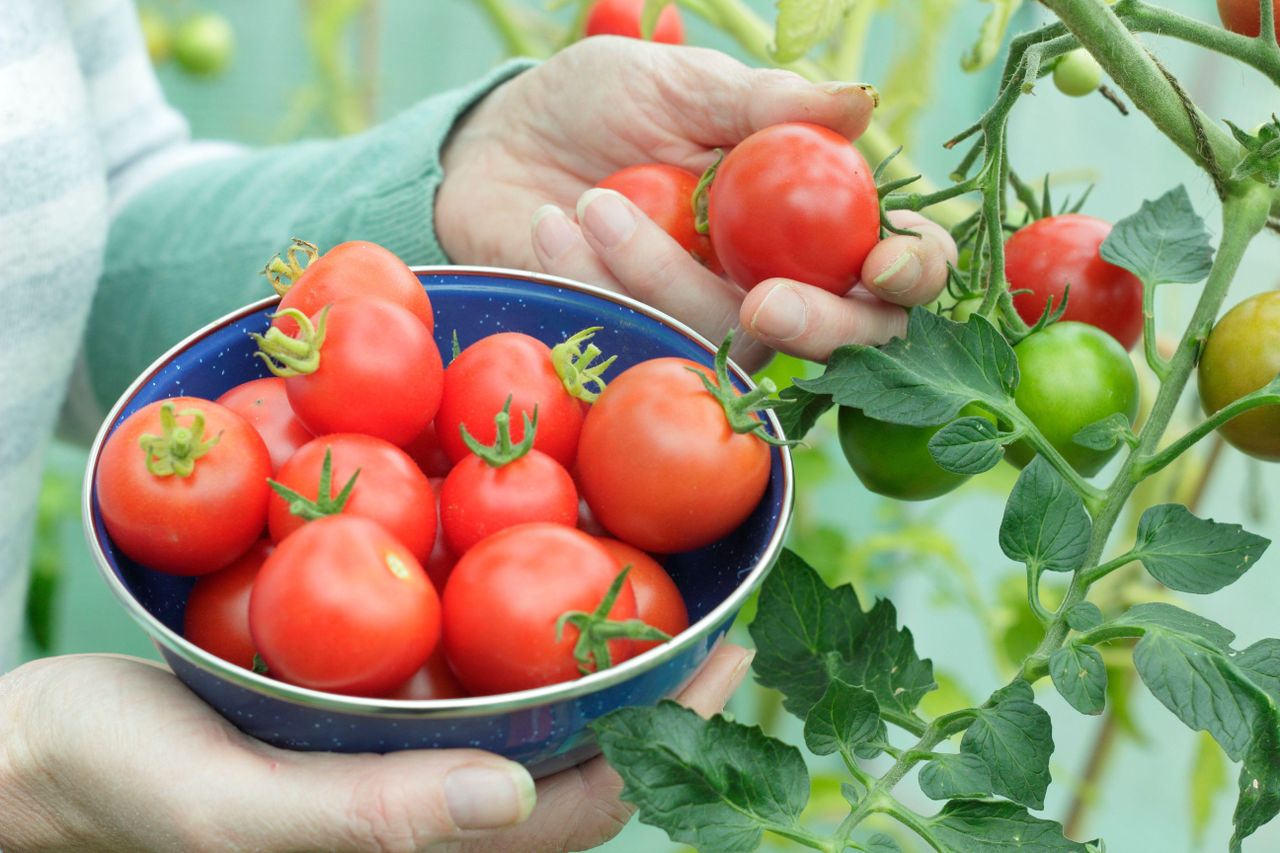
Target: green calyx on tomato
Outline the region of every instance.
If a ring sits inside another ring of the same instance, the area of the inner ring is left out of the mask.
[[[496,437],[493,445],[485,445],[471,435],[465,424],[460,424],[459,428],[462,439],[472,453],[494,468],[501,468],[527,455],[533,448],[537,429],[538,411],[536,404],[531,417],[529,412],[522,412],[523,426],[523,436],[520,444],[513,444],[510,426],[510,409],[512,402],[512,396],[508,395],[503,408],[494,418]]]
[[[970,476],[947,471],[936,464],[928,448],[929,441],[942,426],[923,427],[895,424],[871,418],[857,408],[841,407],[838,416],[838,433],[842,450],[851,468],[866,488],[875,493],[900,500],[923,500],[935,498],[954,490],[968,480]],[[971,405],[960,412],[960,416],[990,416]]]
[[[295,237],[282,256],[278,254],[259,273],[266,276],[277,294],[283,297],[305,271],[307,267],[319,257],[319,250],[316,244]]]
[[[266,334],[251,333],[250,337],[258,344],[260,350],[254,354],[262,359],[272,373],[279,377],[286,378],[313,373],[319,368],[321,347],[325,339],[329,306],[325,306],[319,313],[315,324],[301,311],[291,308],[283,309],[273,314],[268,318],[288,317],[298,324],[299,332],[296,337],[291,337],[276,327],[269,328]]]
[[[208,453],[221,440],[221,433],[208,440],[204,439],[205,423],[204,413],[199,408],[188,408],[176,414],[174,404],[166,403],[161,408],[159,413],[162,435],[148,433],[139,437],[139,444],[145,453],[146,471],[157,477],[177,476],[186,478],[193,473],[196,461]],[[177,414],[192,418],[190,426],[180,426],[177,422]]]
[[[708,214],[710,189],[716,174],[725,156],[723,149],[715,149],[716,160],[703,172],[693,194],[691,201],[694,213],[695,230],[700,234],[707,235],[710,229]]]
[[[564,625],[568,624],[578,629],[579,635],[573,650],[580,671],[583,675],[609,668],[612,664],[609,648],[609,641],[624,639],[661,642],[671,639],[670,635],[635,618],[622,621],[609,620],[608,616],[614,605],[630,571],[630,566],[626,566],[618,574],[595,610],[590,613],[582,611],[570,611],[561,615],[556,621],[556,641],[560,642],[563,636]]]
[[[611,356],[597,364],[593,362],[603,353],[590,339],[604,327],[597,326],[587,328],[573,335],[551,349],[551,360],[567,391],[571,395],[590,404],[596,401],[606,384],[602,374],[616,361],[616,356]]]
[[[719,402],[725,413],[729,425],[736,434],[752,434],[769,444],[780,446],[792,446],[798,442],[772,437],[766,430],[764,422],[753,414],[775,408],[788,402],[774,397],[778,387],[770,378],[764,378],[755,389],[741,395],[735,391],[727,371],[728,355],[733,339],[732,329],[727,334],[717,351],[714,364],[715,380],[710,379],[703,372],[692,367],[686,368],[698,376],[706,390]]]
[[[255,653],[252,659],[252,666],[251,668],[254,673],[261,675],[269,675],[269,667],[259,653]]]
[[[273,479],[268,479],[268,483],[275,493],[288,503],[290,513],[309,521],[324,517],[341,513],[347,504],[361,469],[357,468],[335,497],[332,493],[332,451],[327,447],[319,475],[317,499],[312,500],[293,489]]]

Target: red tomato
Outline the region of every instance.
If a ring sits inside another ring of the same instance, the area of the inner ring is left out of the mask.
[[[437,590],[443,590],[457,560],[456,555],[449,550],[443,530],[440,500],[444,478],[431,478],[430,483],[436,499],[435,503],[437,523],[435,543],[431,552],[424,564],[424,568]]]
[[[725,270],[734,281],[748,290],[768,278],[781,277],[800,281],[843,296],[858,282],[864,261],[880,237],[879,198],[870,167],[847,139],[827,128],[805,123],[784,123],[761,129],[733,148],[720,165],[710,189],[708,215],[711,241]]]
[[[389,693],[385,698],[412,701],[461,698],[468,695],[452,672],[444,655],[442,646],[438,645],[423,667],[413,674],[410,679]]]
[[[276,289],[284,289],[279,309],[294,308],[311,317],[326,305],[347,297],[360,296],[381,298],[394,303],[414,314],[430,332],[434,330],[433,312],[430,300],[417,276],[393,253],[379,245],[363,241],[353,241],[340,244],[317,258],[315,245],[296,240],[286,255],[287,261],[274,260],[266,270],[274,285],[282,278],[292,279],[292,285],[282,282]],[[296,335],[298,327],[293,319],[283,316],[272,323],[288,336]],[[310,263],[304,267],[298,255],[306,256]]]
[[[535,523],[505,529],[474,546],[456,565],[443,595],[443,634],[447,658],[458,679],[474,695],[488,695],[534,688],[576,679],[581,674],[575,650],[580,630],[568,623],[557,641],[556,623],[566,612],[595,612],[619,573],[610,554],[590,536],[570,527],[555,524]],[[635,618],[635,597],[627,581],[607,614],[611,621]],[[620,639],[608,641],[610,664],[615,664],[634,655],[632,640]]]
[[[271,458],[272,470],[277,471],[297,449],[314,437],[293,411],[289,404],[284,380],[277,377],[269,377],[244,383],[224,393],[217,401],[246,419],[257,431],[265,443]]]
[[[580,498],[579,503],[577,528],[597,537],[606,537],[608,533],[593,515],[590,508],[585,499]]]
[[[178,397],[153,403],[135,412],[112,433],[102,447],[96,477],[97,498],[106,529],[117,547],[129,558],[152,569],[175,575],[201,575],[220,569],[239,557],[260,537],[266,518],[270,456],[260,436],[244,418],[212,401],[188,397]],[[150,449],[139,446],[145,438]]]
[[[710,369],[680,358],[661,358],[640,363],[615,378],[592,407],[583,426],[578,459],[578,484],[596,519],[617,538],[651,553],[671,553],[696,549],[724,537],[744,521],[760,501],[769,479],[770,460],[769,446],[757,435],[733,431],[723,403],[705,389],[698,374],[716,377]],[[727,377],[719,380],[721,388],[729,387]],[[736,391],[728,391],[733,400],[739,399]]]
[[[1099,248],[1112,230],[1111,223],[1080,214],[1063,214],[1038,220],[1014,233],[1006,243],[1006,275],[1012,290],[1027,290],[1013,296],[1014,306],[1024,321],[1032,325],[1042,316],[1051,297],[1056,310],[1061,304],[1068,283],[1070,288],[1064,320],[1083,322],[1106,332],[1130,350],[1142,335],[1142,282],[1130,272],[1101,259]]]
[[[637,619],[674,637],[689,626],[687,608],[678,588],[664,568],[648,554],[626,543],[610,538],[598,538],[598,542],[610,553],[619,569],[630,567],[628,579],[636,599]],[[662,644],[658,641],[633,640],[636,655]]]
[[[315,435],[353,431],[386,439],[396,445],[406,445],[420,435],[435,415],[440,403],[443,368],[440,355],[429,331],[410,313],[386,300],[358,298],[338,301],[311,320],[325,325],[294,339],[279,339],[274,330],[265,337],[256,335],[262,357],[285,379],[290,405],[304,423]],[[300,340],[313,342],[304,353],[290,352]]]
[[[1261,31],[1260,0],[1218,0],[1217,4],[1221,20],[1225,28],[1233,32],[1250,37],[1257,37]],[[1273,0],[1273,5],[1276,9],[1275,22],[1278,37],[1280,37],[1280,0]]]
[[[251,593],[249,620],[253,641],[273,677],[311,689],[355,695],[382,695],[404,683],[426,663],[440,636],[440,608],[436,592],[414,556],[380,525],[363,517],[340,515],[315,520],[281,543],[263,565]]]
[[[459,432],[463,424],[476,440],[484,444],[492,444],[496,438],[495,416],[502,411],[507,398],[511,397],[512,439],[518,442],[523,439],[522,414],[532,415],[537,406],[538,426],[534,447],[568,468],[573,464],[583,417],[581,401],[568,392],[552,361],[550,348],[536,339],[520,333],[499,333],[482,339],[463,350],[444,370],[444,388],[435,425],[439,441],[451,461],[457,463],[471,453]]]
[[[408,444],[403,447],[427,477],[445,477],[450,471],[452,464],[439,443],[434,422],[432,422],[414,439]]]
[[[250,633],[248,617],[251,590],[260,567],[275,547],[268,539],[262,539],[255,543],[248,551],[225,568],[198,579],[190,591],[185,607],[183,634],[192,643],[224,660],[246,669],[252,669],[256,650]]]
[[[337,497],[348,482],[359,471],[355,484],[341,512],[374,520],[400,541],[420,563],[427,560],[435,543],[437,522],[435,497],[428,479],[402,450],[381,439],[359,434],[333,434],[314,439],[299,450],[277,473],[276,482],[318,505],[311,508],[321,514],[336,514],[331,499]],[[268,523],[272,539],[279,544],[307,522],[307,518],[292,513],[289,502],[274,491],[269,502]],[[320,496],[322,470],[327,452],[331,457],[330,493]]]
[[[590,8],[585,25],[585,36],[614,35],[642,39],[641,18],[645,0],[599,0]],[[683,24],[678,10],[673,2],[660,13],[651,38],[656,42],[672,44],[684,44]]]
[[[622,169],[599,182],[598,187],[613,190],[627,197],[697,260],[717,274],[724,271],[707,235],[698,233],[695,222],[693,199],[700,179],[698,175],[675,166],[652,163]]]

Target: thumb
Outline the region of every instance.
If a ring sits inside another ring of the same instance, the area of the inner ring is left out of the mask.
[[[220,787],[235,799],[236,829],[227,829],[240,849],[269,850],[318,849],[355,852],[417,851],[431,844],[469,830],[494,830],[524,822],[531,812],[536,798],[533,780],[523,767],[494,755],[476,750],[419,750],[376,755],[368,754],[294,753],[263,746],[259,754],[247,759],[242,776]]]

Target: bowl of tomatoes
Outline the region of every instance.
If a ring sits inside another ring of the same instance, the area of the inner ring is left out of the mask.
[[[677,321],[623,295],[551,276],[483,268],[419,267],[410,272],[424,302],[371,299],[372,307],[286,293],[234,311],[180,342],[139,377],[114,406],[92,447],[82,507],[89,546],[110,589],[185,684],[239,729],[270,744],[292,749],[382,753],[413,748],[481,748],[525,764],[537,777],[583,761],[597,752],[588,724],[618,706],[655,704],[688,683],[778,557],[794,499],[791,459],[763,393],[711,343]]]

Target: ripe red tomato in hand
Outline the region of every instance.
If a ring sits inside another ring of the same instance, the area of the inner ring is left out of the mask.
[[[599,0],[590,8],[585,24],[586,36],[613,35],[642,39],[641,17],[646,0]],[[684,44],[683,24],[677,8],[673,2],[660,13],[652,35],[652,41],[671,44]]]
[[[413,701],[462,698],[469,695],[452,672],[444,655],[442,645],[437,645],[436,649],[424,665],[404,683],[386,695],[388,699]]]
[[[439,640],[440,608],[437,593],[413,555],[379,524],[358,516],[337,515],[313,521],[279,544],[261,568],[251,594],[249,618],[253,642],[273,677],[307,688],[363,696],[380,696],[400,686],[424,665]]]
[[[1021,318],[1029,324],[1037,323],[1051,297],[1055,309],[1061,306],[1066,288],[1070,288],[1064,320],[1086,323],[1106,331],[1128,350],[1141,338],[1143,327],[1141,281],[1131,273],[1102,259],[1098,250],[1113,228],[1110,223],[1081,214],[1064,214],[1039,220],[1015,232],[1006,243],[1006,274],[1011,290],[1029,291],[1014,294],[1013,303]]]
[[[262,356],[285,381],[290,405],[307,427],[316,435],[351,432],[377,436],[400,446],[415,440],[432,420],[440,404],[443,370],[440,354],[430,333],[415,317],[401,307],[381,299],[354,298],[338,301],[309,320],[299,338],[282,339],[274,329],[265,336],[256,336]],[[304,353],[298,343],[309,339],[313,343]]]
[[[147,405],[130,416],[109,436],[101,451],[95,480],[98,501],[106,528],[117,547],[131,559],[154,570],[177,575],[203,575],[221,568],[240,556],[260,537],[266,517],[271,459],[260,435],[243,417],[212,401],[179,396]]]
[[[755,434],[734,432],[724,405],[702,385],[702,374],[715,380],[733,400],[741,399],[727,378],[683,358],[660,358],[640,363],[614,378],[586,416],[579,447],[578,484],[596,519],[617,538],[651,553],[671,553],[696,549],[724,537],[745,520],[763,496],[769,476],[770,454],[767,444]],[[755,424],[754,415],[743,414],[743,423]]]
[[[303,445],[314,437],[293,411],[288,401],[284,379],[276,377],[267,377],[238,385],[220,396],[217,401],[246,419],[257,431],[263,439],[271,458],[272,470],[276,471]]]
[[[474,695],[489,695],[534,688],[576,679],[581,674],[574,647],[580,636],[579,628],[566,623],[558,640],[556,624],[567,611],[594,613],[620,572],[610,554],[592,537],[573,528],[555,524],[535,523],[508,528],[482,541],[461,558],[453,570],[443,596],[443,640],[450,665],[462,684]],[[634,619],[636,611],[635,597],[629,582],[624,583],[607,616],[613,621]],[[608,640],[609,665],[616,664],[634,655],[633,642],[628,639]],[[592,665],[603,669],[597,659]]]
[[[435,424],[439,442],[452,462],[457,463],[471,454],[459,431],[463,425],[478,442],[491,445],[496,439],[495,416],[502,411],[507,400],[511,398],[512,440],[519,443],[524,437],[523,416],[537,409],[538,429],[534,447],[568,468],[573,466],[584,412],[582,400],[570,394],[552,359],[552,350],[535,338],[521,333],[500,333],[483,338],[462,351],[444,370],[444,388]]]
[[[639,549],[615,539],[600,537],[597,541],[610,553],[619,569],[630,567],[628,579],[636,599],[637,619],[674,637],[688,627],[689,621],[686,605],[675,583],[663,567],[650,556]],[[660,645],[660,641],[633,640],[636,655]]]
[[[578,494],[573,479],[560,463],[532,447],[538,428],[527,419],[523,426],[524,438],[519,445],[513,445],[510,435],[510,417],[506,410],[496,416],[497,439],[494,446],[473,445],[473,454],[459,462],[445,479],[440,501],[442,525],[449,549],[460,556],[477,543],[497,531],[529,522],[547,522],[574,526],[578,519]]]
[[[697,260],[713,272],[720,274],[724,270],[716,255],[709,236],[698,232],[696,228],[693,200],[700,178],[687,170],[665,164],[651,163],[624,168],[599,182],[596,187],[617,191],[631,201]]]
[[[430,300],[417,276],[394,253],[377,244],[363,241],[345,242],[316,258],[314,245],[296,240],[283,259],[277,258],[268,265],[266,272],[278,290],[284,289],[279,309],[297,309],[310,318],[325,306],[345,298],[357,296],[379,298],[395,303],[417,317],[431,333],[434,329],[434,317]],[[272,321],[285,335],[294,336],[298,329],[296,321],[288,316],[281,316]]]
[[[708,196],[710,239],[727,274],[746,290],[768,278],[787,277],[843,296],[858,282],[865,259],[880,238],[879,198],[870,167],[849,140],[829,129],[811,123],[782,123],[759,130],[734,147],[719,166]]]
[[[1198,371],[1198,387],[1204,409],[1210,415],[1240,398],[1270,383],[1280,372],[1280,291],[1269,291],[1246,299],[1223,316],[1209,336],[1202,353]],[[1280,461],[1280,406],[1273,405],[1256,408],[1236,417],[1218,428],[1227,443],[1252,456],[1269,461]]]
[[[340,513],[371,519],[377,522],[406,547],[416,560],[424,563],[432,552],[437,533],[436,500],[428,479],[404,451],[381,439],[361,434],[334,434],[317,438],[302,447],[276,474],[276,482],[317,505],[308,508],[310,515],[337,514],[332,504],[353,476],[360,472]],[[291,511],[290,502],[273,490],[268,507],[268,525],[273,542],[281,542],[309,521]],[[322,470],[327,453],[330,457],[331,471],[328,494],[321,495]]]
[[[253,669],[255,649],[249,627],[249,602],[253,583],[262,564],[275,548],[269,539],[261,539],[243,555],[221,570],[199,578],[189,593],[184,613],[183,635],[192,643],[224,660],[246,669]]]
[[[1257,37],[1261,31],[1261,12],[1259,0],[1218,0],[1217,4],[1221,20],[1225,28],[1238,34],[1250,37]],[[1275,20],[1277,35],[1280,36],[1280,0],[1273,0],[1273,5],[1276,9]]]

